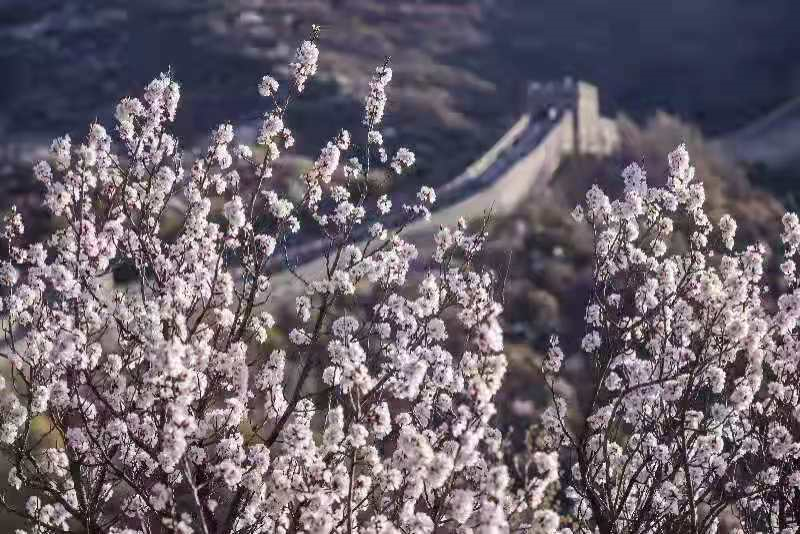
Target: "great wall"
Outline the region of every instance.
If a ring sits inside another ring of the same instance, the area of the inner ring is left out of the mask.
[[[460,174],[437,189],[437,201],[430,219],[416,221],[404,229],[403,236],[418,245],[432,242],[433,232],[441,226],[454,226],[462,216],[468,220],[478,218],[491,211],[494,216],[509,213],[536,188],[546,186],[564,157],[573,154],[609,154],[619,141],[615,122],[600,115],[598,89],[589,83],[567,79],[560,82],[529,83],[525,112],[494,145]],[[324,268],[324,254],[329,245],[327,239],[301,244],[276,257],[271,266],[273,298],[278,299],[302,292],[302,279],[314,279]],[[291,272],[285,267],[285,257],[294,266]],[[113,277],[107,276],[107,284],[113,284]],[[27,157],[32,157],[31,151],[24,151]]]
[[[528,85],[526,111],[512,127],[482,156],[455,178],[437,189],[437,208],[428,220],[419,220],[406,227],[403,233],[404,239],[420,244],[425,240],[432,242],[433,232],[441,226],[454,226],[462,217],[468,220],[482,216],[490,210],[494,216],[509,213],[536,189],[547,185],[564,157],[573,154],[589,154],[604,155],[613,151],[618,143],[616,123],[600,114],[598,89],[589,82],[567,80],[542,84],[534,82]],[[289,250],[285,256],[295,265],[291,272],[285,269],[272,276],[273,297],[277,299],[289,295],[299,294],[302,290],[302,279],[314,279],[325,267],[324,253],[328,245],[327,241],[319,241]]]
[[[472,219],[483,216],[490,208],[495,216],[509,213],[538,187],[546,186],[564,157],[573,154],[607,154],[613,151],[619,140],[615,122],[600,115],[597,89],[589,83],[567,80],[559,83],[529,84],[527,110],[496,144],[458,176],[438,189],[438,208],[429,219],[414,222],[403,231],[404,238],[417,244],[432,243],[432,233],[442,225],[454,226],[460,218]],[[274,272],[272,279],[272,303],[286,302],[287,298],[301,294],[304,288],[302,279],[313,279],[325,269],[324,244],[312,243],[288,251],[287,256],[296,263],[292,273],[285,269]],[[109,287],[115,283],[110,275],[104,280]],[[0,342],[1,352],[6,342]]]

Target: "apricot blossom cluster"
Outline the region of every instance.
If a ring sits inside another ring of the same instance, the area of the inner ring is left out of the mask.
[[[669,173],[666,188],[648,186],[644,170],[634,163],[623,172],[624,193],[613,201],[595,185],[573,213],[576,219],[588,221],[594,236],[593,284],[585,313],[586,332],[580,347],[588,359],[591,378],[585,401],[578,410],[584,425],[574,424],[566,401],[559,395],[556,381],[565,355],[555,338],[542,367],[555,400],[543,417],[551,442],[571,464],[568,492],[581,533],[717,532],[722,514],[737,516],[740,533],[796,533],[800,519],[800,350],[800,290],[794,275],[800,232],[797,215],[786,214],[782,238],[787,256],[781,268],[785,276],[784,289],[773,292],[765,279],[766,247],[758,244],[735,249],[736,222],[728,214],[721,217],[716,229],[704,208],[705,193],[683,145],[669,155]],[[678,228],[687,239],[675,237]]]
[[[168,74],[149,83],[142,98],[125,98],[117,107],[115,132],[93,123],[84,142],[64,136],[53,142],[51,159],[35,165],[34,172],[45,191],[44,203],[63,224],[45,242],[25,243],[21,217],[13,212],[3,229],[9,257],[0,264],[3,355],[10,369],[0,384],[0,443],[11,468],[0,503],[27,525],[19,533],[187,534],[360,532],[366,534],[455,532],[491,534],[534,525],[538,533],[552,533],[559,523],[537,509],[543,488],[555,480],[556,462],[540,458],[538,477],[523,487],[513,482],[504,461],[499,432],[492,426],[494,399],[506,369],[494,276],[473,264],[486,235],[469,232],[466,224],[440,230],[426,274],[413,270],[420,253],[402,234],[414,217],[429,215],[436,193],[424,186],[398,226],[380,222],[393,211],[389,197],[374,198],[365,180],[373,153],[397,176],[415,163],[414,153],[402,147],[388,159],[380,130],[391,73],[388,63],[378,68],[366,99],[364,143],[360,148],[343,129],[322,149],[313,167],[299,178],[305,194],[294,203],[269,184],[276,159],[295,143],[284,112],[315,75],[319,53],[315,36],[299,46],[286,89],[270,76],[261,78],[257,91],[271,103],[258,129],[256,147],[240,141],[231,123],[214,129],[207,150],[192,161],[169,130],[178,110],[180,87]],[[326,241],[325,268],[313,279],[295,272],[291,244],[302,229],[303,233]],[[274,258],[286,257],[284,268],[303,283],[293,302],[273,298]],[[111,275],[123,267],[136,274],[132,283],[114,284]],[[454,328],[466,342],[459,349],[446,344]]]

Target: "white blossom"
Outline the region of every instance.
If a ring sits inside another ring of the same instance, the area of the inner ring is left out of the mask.
[[[0,324],[9,373],[0,380],[0,440],[9,469],[7,503],[31,533],[82,528],[117,534],[140,534],[160,529],[178,534],[221,532],[418,533],[461,528],[463,532],[508,532],[550,523],[544,510],[544,491],[557,481],[557,460],[539,455],[527,460],[536,480],[517,480],[497,429],[495,400],[507,369],[495,276],[475,259],[486,237],[470,231],[465,221],[437,233],[432,258],[396,232],[390,195],[377,196],[360,181],[372,154],[356,156],[350,131],[342,130],[323,146],[310,171],[296,178],[301,194],[278,193],[271,182],[273,165],[294,142],[286,109],[316,72],[319,53],[314,39],[302,42],[290,67],[290,94],[279,104],[277,80],[265,75],[257,89],[272,102],[257,131],[258,151],[235,143],[234,126],[225,122],[212,131],[206,151],[182,151],[170,123],[176,118],[181,89],[168,72],[155,78],[140,97],[124,98],[116,108],[116,135],[95,123],[82,143],[62,136],[52,144],[52,163],[38,162],[33,171],[44,190],[43,205],[64,222],[53,234],[31,245],[18,245],[25,223],[14,209],[4,219],[0,240],[12,253],[0,260]],[[385,64],[373,75],[363,113],[368,144],[385,163],[387,156],[378,128],[384,117],[391,69]],[[436,192],[423,184],[412,203],[393,213],[398,220],[430,215]],[[326,268],[310,274],[296,268],[307,245],[328,243]],[[399,174],[416,162],[413,152],[400,147],[389,165]],[[725,330],[744,340],[766,330],[750,323]],[[795,450],[779,429],[771,435],[786,445],[773,451],[788,458]],[[784,314],[798,320],[800,305],[783,301]],[[113,281],[119,266],[134,274],[129,281]],[[746,269],[755,278],[758,261],[754,257]],[[336,175],[344,157],[345,183]],[[552,375],[561,365],[549,360]]]
[[[294,61],[290,65],[293,81],[298,92],[302,93],[308,79],[316,74],[319,51],[315,43],[311,41],[307,40],[302,42],[296,52]]]
[[[261,96],[266,97],[274,96],[278,92],[279,84],[277,80],[270,75],[263,76],[258,85],[258,91]]]

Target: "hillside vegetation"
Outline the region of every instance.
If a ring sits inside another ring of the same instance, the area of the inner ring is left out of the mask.
[[[547,398],[539,376],[542,355],[551,335],[560,334],[565,351],[577,351],[579,341],[584,334],[583,312],[591,282],[592,240],[588,225],[576,223],[569,213],[594,182],[612,194],[622,190],[621,172],[630,162],[637,162],[645,169],[652,184],[662,184],[668,162],[664,156],[682,141],[686,143],[699,179],[705,183],[708,211],[714,223],[725,213],[731,214],[739,224],[737,240],[762,242],[777,253],[780,249],[775,239],[780,235],[783,206],[772,194],[751,185],[744,168],[728,163],[697,129],[669,115],[659,114],[642,126],[624,118],[619,120],[621,143],[619,152],[608,158],[574,157],[565,161],[555,175],[550,189],[538,192],[526,201],[515,214],[497,221],[486,254],[498,272],[505,273],[505,321],[511,363],[517,371],[509,373],[505,386],[510,406],[517,408],[510,418],[518,424],[518,417],[530,417],[534,411],[522,399],[544,402]],[[583,369],[576,358],[571,369],[575,384],[579,384]],[[676,230],[675,245],[679,246],[686,236]],[[771,261],[767,272],[777,273],[776,261]]]

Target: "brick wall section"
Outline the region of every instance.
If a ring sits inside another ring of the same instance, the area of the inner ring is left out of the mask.
[[[618,140],[615,122],[600,116],[597,88],[587,83],[567,81],[556,84],[530,84],[528,111],[493,147],[459,176],[439,189],[438,193],[455,198],[461,193],[462,198],[453,201],[434,212],[429,221],[417,221],[404,231],[404,237],[426,250],[433,241],[433,233],[441,226],[454,226],[461,216],[468,220],[482,217],[490,212],[496,216],[508,214],[529,196],[534,187],[547,185],[566,154],[575,153],[607,154],[615,150]],[[274,297],[279,298],[299,294],[302,290],[302,282],[286,271],[273,275]],[[317,258],[298,267],[296,272],[307,279],[317,278],[325,267],[324,259]]]

